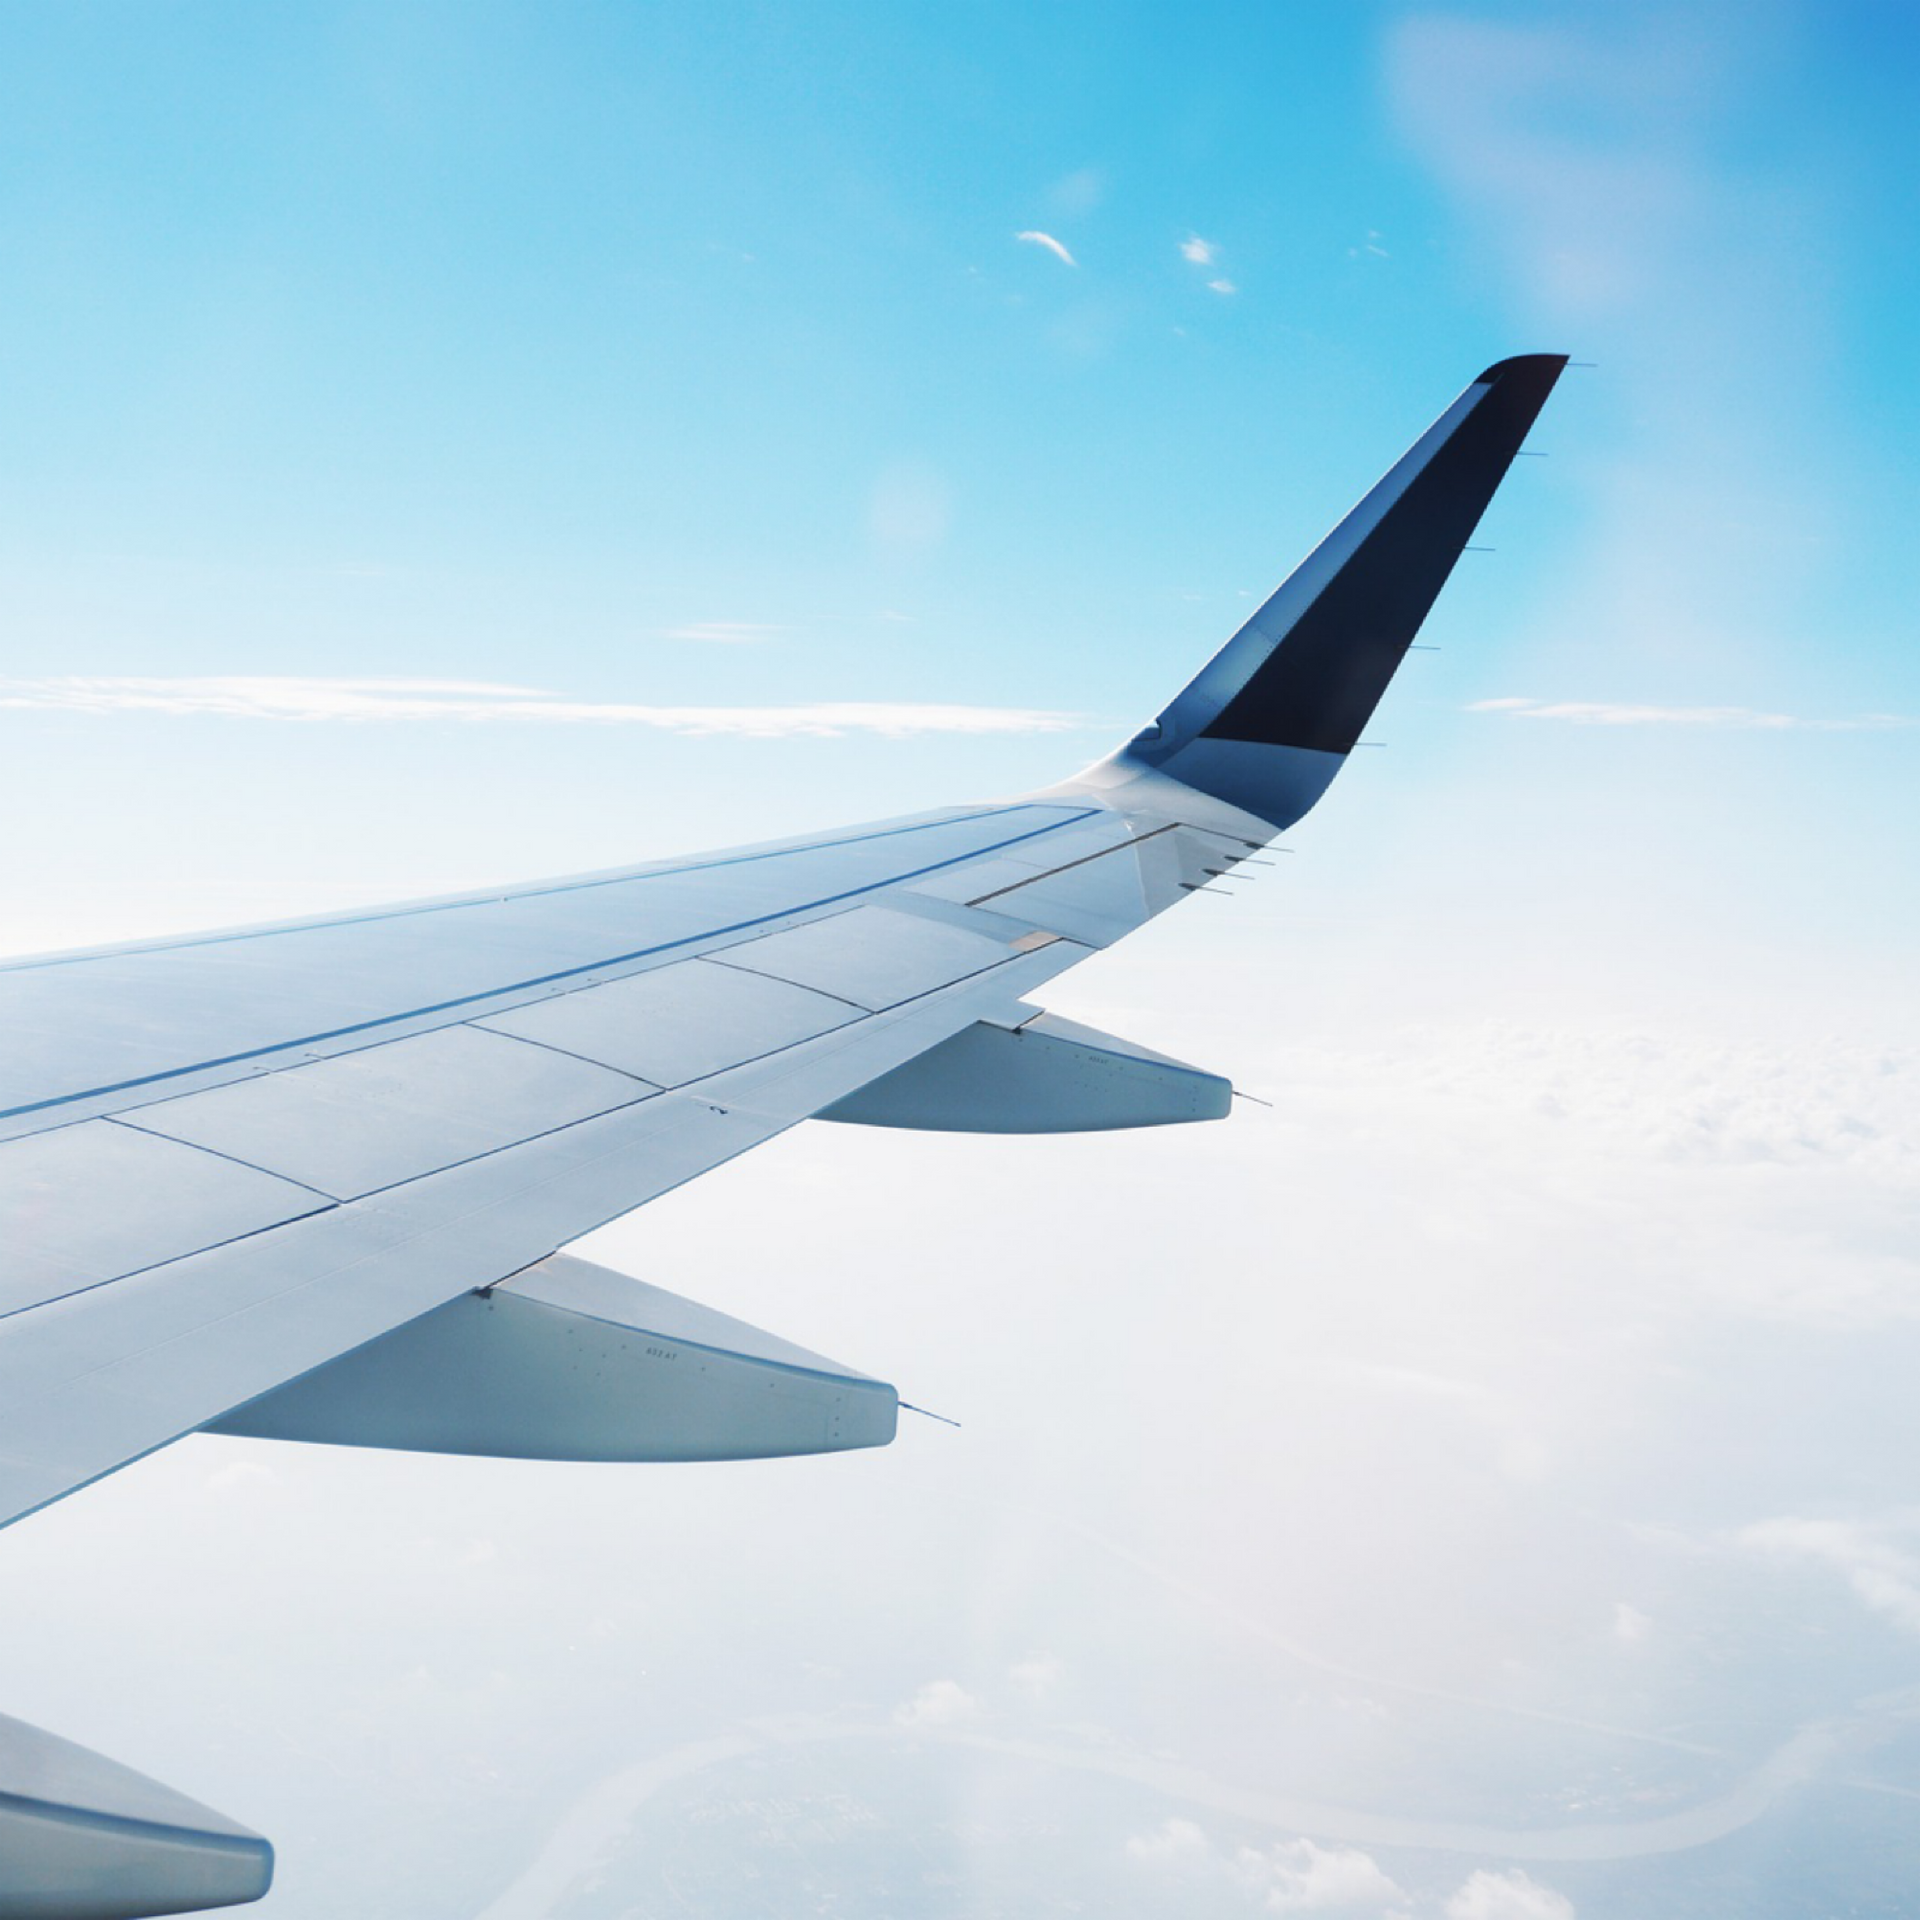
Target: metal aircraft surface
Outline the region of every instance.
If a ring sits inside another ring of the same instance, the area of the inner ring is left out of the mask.
[[[893,1388],[693,1303],[561,1252],[583,1234],[809,1118],[915,1128],[1031,1132],[1155,1125],[1223,1116],[1228,1082],[1038,1010],[1029,994],[1233,867],[1303,816],[1337,775],[1566,362],[1539,354],[1502,361],[1478,377],[1149,727],[1103,761],[1043,792],[743,850],[345,916],[7,963],[0,979],[0,1525],[194,1431],[554,1459],[685,1460],[796,1454],[886,1444],[896,1422]],[[19,1722],[0,1719],[0,1915],[121,1916],[183,1911],[258,1899],[272,1875],[268,1842],[155,1782]]]

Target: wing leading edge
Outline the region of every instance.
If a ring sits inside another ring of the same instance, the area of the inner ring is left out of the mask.
[[[729,853],[373,913],[0,965],[0,1526],[196,1429],[557,1458],[689,1459],[885,1444],[893,1432],[893,1389],[651,1287],[553,1257],[584,1233],[810,1117],[913,1127],[1029,1131],[1165,1124],[1221,1116],[1226,1082],[1047,1014],[1027,997],[1048,980],[1218,877],[1305,814],[1345,762],[1566,362],[1538,354],[1499,362],[1477,378],[1144,732],[1067,783],[1022,799]],[[142,1914],[207,1903],[208,1880],[168,1880],[185,1853],[170,1839],[141,1870],[64,1865],[60,1911]],[[247,1864],[219,1899],[257,1898],[271,1857],[250,1834],[233,1843]],[[0,1778],[0,1911],[30,1911],[8,1879],[8,1783]],[[607,1376],[589,1408],[568,1387],[584,1352]]]

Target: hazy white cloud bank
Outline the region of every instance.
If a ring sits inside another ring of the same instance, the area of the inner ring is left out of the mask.
[[[1566,1896],[1533,1880],[1526,1872],[1517,1869],[1504,1872],[1478,1871],[1445,1903],[1445,1920],[1576,1920],[1576,1908]]]
[[[1742,1528],[1734,1536],[1735,1544],[1776,1558],[1809,1560],[1825,1565],[1841,1576],[1864,1606],[1907,1633],[1920,1635],[1920,1557],[1901,1540],[1913,1540],[1920,1527],[1912,1515],[1888,1520],[1813,1519],[1784,1516]]]
[[[1886,731],[1915,725],[1909,716],[1879,714],[1840,719],[1812,719],[1736,706],[1669,706],[1618,702],[1547,701],[1529,697],[1509,696],[1470,702],[1467,711],[1509,714],[1515,717],[1599,726],[1689,727],[1718,730]]]
[[[1356,1847],[1324,1846],[1305,1836],[1264,1847],[1218,1848],[1196,1821],[1173,1816],[1126,1842],[1126,1856],[1146,1872],[1237,1892],[1251,1909],[1274,1914],[1344,1916],[1346,1920],[1412,1920],[1417,1902],[1370,1854]],[[1573,1902],[1519,1870],[1478,1869],[1444,1901],[1444,1920],[1577,1920]],[[1432,1912],[1423,1900],[1417,1910]]]
[[[1843,1040],[1727,1041],[1657,1032],[1557,1029],[1491,1020],[1457,1028],[1401,1030],[1382,1036],[1380,1052],[1348,1047],[1295,1050],[1275,1066],[1275,1084],[1311,1088],[1323,1099],[1377,1109],[1391,1088],[1403,1110],[1456,1126],[1525,1127],[1529,1155],[1552,1157],[1553,1135],[1565,1136],[1568,1162],[1595,1172],[1608,1161],[1736,1168],[1768,1166],[1855,1171],[1893,1194],[1920,1198],[1920,1063],[1904,1045]]]
[[[1216,1847],[1202,1828],[1189,1818],[1173,1817],[1126,1842],[1126,1856],[1144,1869],[1161,1875],[1176,1875],[1235,1889],[1256,1909],[1283,1914],[1324,1914],[1348,1916],[1353,1920],[1406,1920],[1412,1911],[1408,1895],[1363,1850],[1321,1846],[1304,1837],[1264,1848],[1241,1847],[1230,1852]]]
[[[936,1679],[920,1687],[913,1696],[896,1710],[894,1717],[897,1724],[912,1728],[939,1728],[963,1725],[978,1718],[980,1711],[979,1703],[967,1689],[951,1679]]]
[[[867,733],[895,737],[923,734],[1001,734],[1067,731],[1083,723],[1078,716],[1042,710],[924,703],[822,702],[777,706],[674,706],[569,699],[538,689],[482,682],[282,676],[57,676],[0,681],[0,709],[211,716],[248,720],[385,722],[422,720],[628,725],[686,734],[779,737]]]
[[[1920,1062],[1901,1044],[1833,1037],[1735,1042],[1659,1031],[1556,1029],[1493,1021],[1451,1028],[1405,1028],[1380,1034],[1374,1044],[1295,1047],[1273,1061],[1269,1082],[1284,1095],[1263,1128],[1286,1135],[1273,1154],[1308,1157],[1330,1127],[1364,1137],[1387,1111],[1424,1172],[1457,1167],[1423,1208],[1423,1230],[1433,1247],[1460,1252],[1490,1235],[1552,1267],[1563,1261],[1568,1233],[1602,1232],[1637,1308],[1662,1319],[1728,1312],[1833,1328],[1909,1322],[1920,1308]],[[1494,1442],[1510,1479],[1530,1458],[1524,1405],[1499,1398],[1484,1404],[1462,1400],[1454,1412]],[[1407,1375],[1379,1376],[1375,1383],[1422,1394],[1440,1413],[1453,1404]],[[1538,1246],[1522,1231],[1526,1220],[1539,1226]]]
[[[1368,1854],[1353,1848],[1323,1848],[1304,1838],[1265,1849],[1240,1849],[1234,1860],[1234,1875],[1241,1885],[1259,1896],[1266,1910],[1275,1913],[1328,1913],[1402,1916],[1408,1912],[1407,1896]]]

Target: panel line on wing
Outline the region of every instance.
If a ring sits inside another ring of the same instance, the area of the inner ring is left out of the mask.
[[[483,990],[337,1027],[3,1109],[1,1121],[158,1084],[196,1073],[245,1063],[304,1046],[318,1045],[572,979],[771,924],[882,891],[1062,829],[1090,817],[1095,810],[1088,809],[1047,825],[902,873],[728,925]]]
[[[967,906],[979,908],[994,900],[1102,859],[1129,852],[1164,834],[1175,831],[1178,823],[1169,823],[1113,845],[1102,848],[1056,867],[1038,870],[1030,877],[1004,885],[967,901]]]
[[[660,1085],[607,1063],[576,1060],[517,1037],[461,1023],[140,1107],[138,1126],[152,1134],[246,1161],[344,1202],[486,1156],[601,1112],[615,1111],[658,1096]]]
[[[329,1199],[321,1205],[254,1227],[116,1274],[88,1280],[84,1285],[66,1287],[63,1291],[10,1306],[0,1306],[0,1323],[110,1288],[181,1263],[214,1254],[253,1239],[345,1210],[343,1203]]]
[[[740,961],[727,959],[727,954],[740,949],[725,949],[719,952],[702,956],[703,963],[751,978],[778,979],[783,984],[801,987],[803,983],[786,980],[784,976],[763,972]],[[807,983],[802,989],[847,1009],[854,1017],[869,1017],[877,1010],[824,987]],[[742,943],[742,949],[754,943]]]
[[[360,926],[454,911],[499,902],[533,900],[712,871],[958,826],[1020,812],[1057,810],[1044,803],[1024,801],[971,812],[959,812],[868,832],[811,840],[720,857],[666,862],[563,881],[475,892],[436,901],[410,902],[342,915],[325,915],[278,924],[183,935],[176,938],[0,960],[0,974],[52,969],[104,959],[156,952],[175,952],[337,927]],[[1085,809],[1035,831],[1043,832],[1087,818]]]
[[[1000,921],[990,929],[917,914],[907,907],[865,904],[731,947],[709,957],[712,962],[780,980],[846,1001],[873,1014],[987,971],[1011,957],[1014,928]]]
[[[162,1130],[117,1114],[100,1116],[105,1124],[175,1145],[189,1145],[196,1151],[243,1169],[308,1191],[327,1206],[340,1204],[340,1197],[289,1174],[268,1167],[227,1150],[198,1141],[185,1141]],[[128,1277],[122,1274],[111,1277],[115,1279]]]

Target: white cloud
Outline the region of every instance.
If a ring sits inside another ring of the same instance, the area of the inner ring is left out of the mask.
[[[1520,1869],[1501,1872],[1478,1870],[1448,1899],[1444,1909],[1445,1920],[1576,1920],[1576,1909],[1568,1897],[1537,1882]]]
[[[1615,1639],[1624,1644],[1633,1645],[1642,1642],[1651,1630],[1652,1620],[1645,1612],[1624,1601],[1616,1601],[1613,1606],[1612,1629]]]
[[[1279,1843],[1268,1849],[1240,1848],[1229,1860],[1221,1855],[1195,1821],[1177,1816],[1126,1842],[1127,1857],[1158,1872],[1198,1875],[1230,1885],[1262,1909],[1270,1913],[1345,1915],[1351,1920],[1405,1920],[1410,1911],[1409,1897],[1366,1853],[1352,1848],[1324,1848],[1307,1838]]]
[[[1583,701],[1550,702],[1526,697],[1509,696],[1471,702],[1467,711],[1504,713],[1517,717],[1601,726],[1673,726],[1723,730],[1885,731],[1914,725],[1909,717],[1894,715],[1868,715],[1839,720],[1814,720],[1737,706],[1672,707],[1649,704]]]
[[[925,1684],[895,1711],[894,1719],[898,1724],[907,1727],[945,1727],[963,1724],[978,1718],[980,1709],[975,1697],[958,1683],[947,1679],[938,1679]]]
[[[1016,241],[1036,245],[1048,251],[1069,267],[1076,267],[1078,263],[1066,246],[1052,235],[1040,230],[1022,230],[1015,235]]]
[[[643,726],[682,734],[781,737],[871,733],[894,737],[933,733],[996,734],[1067,731],[1083,723],[1077,716],[1040,710],[922,703],[828,702],[763,707],[677,706],[570,700],[542,690],[483,682],[281,676],[195,676],[171,677],[59,676],[0,682],[0,708],[295,721],[399,721],[520,722]]]
[[[1434,1201],[1424,1215],[1435,1246],[1483,1245],[1491,1211],[1466,1196],[1490,1181],[1507,1202],[1519,1187],[1571,1217],[1618,1222],[1621,1253],[1650,1287],[1658,1275],[1659,1312],[1712,1310],[1833,1328],[1903,1325],[1920,1314],[1913,1249],[1920,1226],[1920,1057],[1881,1011],[1861,1039],[1821,1032],[1732,1041],[1655,1025],[1564,1027],[1492,1020],[1434,1027],[1414,1023],[1345,1041],[1301,1039],[1245,1073],[1248,1085],[1281,1085],[1314,1125],[1294,1127],[1285,1104],[1261,1124],[1289,1129],[1289,1154],[1309,1154],[1320,1126],[1371,1128],[1390,1105],[1428,1164],[1468,1168],[1456,1198]],[[1450,1364],[1367,1353],[1365,1380],[1467,1416],[1501,1449],[1508,1471],[1559,1456],[1562,1416],[1515,1379],[1493,1380],[1498,1395],[1481,1410],[1462,1390],[1490,1377],[1469,1358]],[[1546,1239],[1538,1257],[1557,1263],[1566,1253]],[[1460,1381],[1460,1389],[1428,1386],[1421,1373]],[[1841,1019],[1846,1010],[1819,1004],[1814,1017]]]
[[[1218,245],[1195,234],[1179,244],[1180,255],[1190,264],[1203,270],[1215,266],[1220,258]],[[1221,296],[1230,296],[1238,291],[1236,283],[1223,275],[1217,275],[1206,280],[1207,289]]]
[[[1266,1910],[1276,1913],[1323,1913],[1356,1916],[1403,1916],[1409,1912],[1408,1895],[1364,1852],[1350,1848],[1323,1848],[1303,1837],[1264,1852],[1244,1848],[1235,1859],[1235,1875],[1242,1885],[1261,1896]]]
[[[1063,1663],[1053,1654],[1037,1653],[1015,1663],[1009,1670],[1009,1677],[1017,1684],[1036,1697],[1047,1696],[1058,1684],[1064,1672]]]
[[[1855,1522],[1781,1517],[1742,1529],[1735,1537],[1737,1544],[1779,1556],[1810,1558],[1825,1563],[1843,1575],[1859,1601],[1906,1632],[1920,1634],[1920,1561],[1887,1536],[1903,1529],[1898,1523]]]
[[[774,624],[738,621],[714,620],[692,622],[661,629],[659,637],[696,642],[722,644],[738,644],[764,640],[785,631],[782,627]]]
[[[1194,1821],[1180,1817],[1171,1817],[1149,1833],[1129,1838],[1125,1848],[1128,1858],[1156,1868],[1164,1868],[1203,1863],[1212,1857],[1212,1848],[1204,1832]]]

